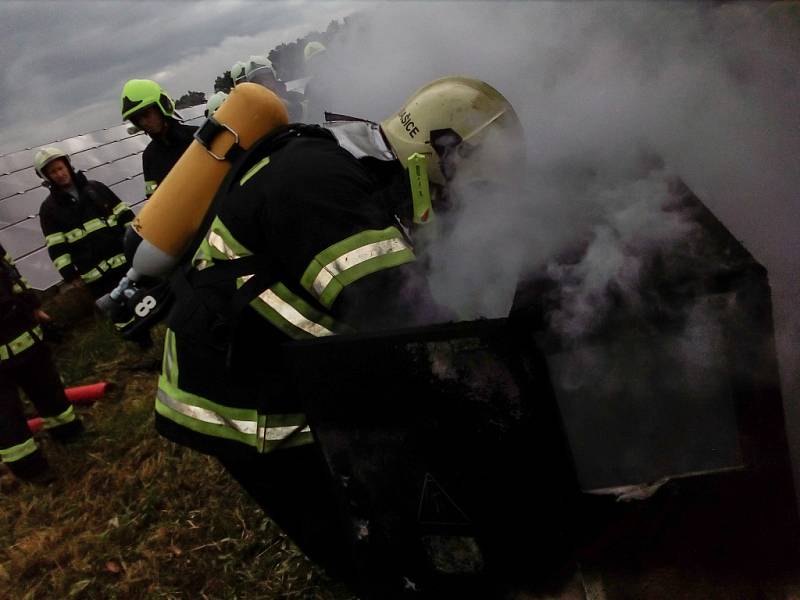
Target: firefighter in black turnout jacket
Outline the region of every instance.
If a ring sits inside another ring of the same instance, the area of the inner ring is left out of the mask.
[[[182,124],[175,116],[174,102],[158,83],[152,80],[134,79],[128,81],[123,88],[121,98],[121,112],[123,120],[127,120],[151,137],[151,141],[142,153],[143,173],[145,184],[145,195],[149,197],[166,176],[192,141],[196,127]]]
[[[35,169],[51,192],[41,206],[39,213],[41,226],[50,257],[65,282],[86,286],[94,298],[98,298],[115,286],[127,269],[122,243],[126,225],[135,217],[130,208],[123,202],[105,185],[97,181],[88,180],[83,173],[74,171],[68,155],[54,146],[37,151],[34,160]]]
[[[38,299],[18,272],[10,257],[0,245],[0,349],[0,458],[18,478],[44,484],[54,478],[47,461],[34,440],[26,420],[17,387],[22,388],[44,421],[44,426],[55,440],[65,442],[74,439],[83,429],[64,393],[64,388],[49,351],[43,341],[41,323],[50,319],[40,308]]]
[[[402,111],[381,124],[343,118],[325,128],[297,125],[280,128],[260,140],[232,169],[218,191],[207,220],[209,224],[187,268],[172,280],[177,300],[168,322],[163,369],[156,402],[156,427],[161,434],[178,443],[218,456],[229,471],[312,560],[341,575],[348,572],[347,543],[338,528],[336,503],[329,488],[329,479],[295,394],[279,363],[279,346],[284,341],[317,338],[348,331],[406,327],[445,319],[441,310],[434,305],[406,230],[412,223],[430,219],[431,201],[428,175],[442,191],[446,180],[441,159],[451,164],[458,144],[478,144],[489,129],[507,129],[519,136],[519,125],[512,107],[496,90],[481,82],[464,78],[446,78],[425,86],[409,99]],[[412,114],[414,127],[406,126]]]

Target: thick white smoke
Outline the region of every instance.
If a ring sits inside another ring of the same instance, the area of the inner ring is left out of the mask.
[[[800,58],[797,21],[766,3],[635,3],[554,2],[408,3],[370,5],[352,21],[348,36],[337,39],[328,50],[329,70],[318,78],[328,110],[380,120],[392,114],[414,89],[439,76],[458,74],[484,79],[505,94],[516,108],[526,133],[528,165],[525,193],[511,199],[485,198],[485,203],[465,206],[453,238],[431,249],[436,293],[463,314],[497,316],[507,310],[517,276],[545,264],[559,251],[578,241],[591,245],[584,262],[563,275],[575,285],[572,313],[560,315],[566,328],[588,326],[580,299],[599,294],[612,278],[630,286],[636,281],[636,254],[686,233],[683,222],[663,220],[658,208],[661,191],[655,179],[641,179],[638,167],[643,151],[660,155],[668,171],[682,177],[723,223],[769,271],[775,307],[776,330],[787,411],[796,453],[800,457],[800,307],[800,167]]]

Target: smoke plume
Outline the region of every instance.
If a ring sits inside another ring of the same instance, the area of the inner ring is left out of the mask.
[[[641,264],[649,254],[690,233],[691,228],[676,215],[665,217],[663,179],[651,169],[642,169],[642,156],[658,156],[667,171],[681,178],[769,272],[775,310],[777,342],[790,432],[800,453],[800,411],[795,407],[800,396],[800,201],[800,112],[800,54],[797,39],[800,26],[788,12],[765,3],[543,3],[405,3],[374,5],[353,18],[345,35],[330,45],[327,71],[316,78],[327,110],[381,120],[394,113],[411,92],[432,79],[447,75],[466,75],[486,80],[512,101],[525,130],[528,165],[518,193],[486,192],[461,204],[461,211],[441,218],[452,235],[428,243],[436,296],[465,317],[504,315],[511,304],[517,279],[541,268],[560,278],[565,301],[551,322],[570,333],[591,329],[612,286],[634,301]],[[577,244],[587,250],[579,263],[560,268],[555,260],[559,253]]]

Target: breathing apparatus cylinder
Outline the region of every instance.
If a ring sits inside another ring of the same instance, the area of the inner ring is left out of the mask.
[[[278,127],[288,124],[288,115],[284,103],[272,92],[259,84],[243,83],[232,90],[228,98],[213,115],[207,119],[196,133],[193,141],[144,205],[138,216],[134,220],[129,235],[140,239],[126,240],[126,249],[134,249],[129,261],[131,267],[115,290],[97,301],[98,308],[110,315],[114,309],[127,304],[137,318],[144,319],[156,311],[138,310],[140,302],[136,304],[136,309],[130,306],[143,293],[139,283],[145,278],[165,278],[171,273],[200,227],[220,184],[237,158],[255,142]]]
[[[133,223],[133,229],[144,239],[134,257],[133,268],[140,274],[158,276],[164,274],[147,272],[149,261],[137,259],[140,252],[147,252],[148,246],[154,246],[160,253],[150,250],[154,262],[159,254],[178,259],[198,230],[208,209],[212,199],[238,153],[249,148],[254,142],[281,125],[288,124],[288,115],[283,103],[274,93],[257,84],[243,83],[234,88],[227,99],[195,134],[195,139],[146,203]],[[158,264],[157,269],[163,270],[164,264]]]

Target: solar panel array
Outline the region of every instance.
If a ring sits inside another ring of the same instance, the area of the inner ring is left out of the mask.
[[[39,208],[49,193],[33,169],[33,155],[42,147],[55,146],[70,154],[73,167],[83,171],[89,179],[100,181],[109,187],[137,213],[144,200],[144,183],[142,173],[141,153],[150,141],[144,133],[129,134],[126,124],[87,133],[0,156],[0,242],[15,260],[20,271],[34,289],[45,290],[58,283],[61,278],[51,261],[46,249],[38,218]],[[188,122],[202,120],[205,105],[180,110],[180,114]]]

